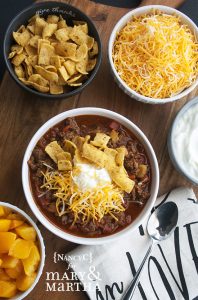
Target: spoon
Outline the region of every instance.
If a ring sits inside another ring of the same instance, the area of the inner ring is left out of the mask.
[[[163,204],[156,209],[151,215],[148,221],[147,226],[147,230],[152,242],[142,262],[133,279],[125,293],[122,299],[123,300],[131,300],[134,293],[136,287],[139,281],[139,278],[145,264],[145,263],[151,252],[154,244],[160,241],[164,240],[169,237],[174,230],[177,224],[178,216],[178,210],[177,205],[173,202],[168,202],[164,204]]]

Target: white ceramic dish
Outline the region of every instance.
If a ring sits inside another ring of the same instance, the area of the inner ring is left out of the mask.
[[[174,146],[174,133],[176,129],[178,123],[180,119],[193,105],[197,105],[198,103],[198,97],[197,97],[192,100],[188,102],[182,108],[177,114],[175,118],[169,131],[168,139],[167,142],[169,155],[173,164],[177,171],[181,174],[193,184],[196,185],[198,185],[198,180],[194,180],[196,179],[190,175],[186,168],[184,168],[179,160],[176,152]]]
[[[159,173],[157,160],[153,149],[150,143],[146,137],[140,129],[133,123],[126,118],[114,112],[107,110],[99,108],[88,108],[80,108],[67,111],[60,114],[52,118],[43,125],[35,134],[31,140],[29,144],[25,153],[23,162],[22,171],[22,180],[24,192],[28,203],[33,212],[41,223],[49,230],[58,236],[66,240],[80,244],[85,244],[90,245],[101,244],[112,241],[130,232],[131,232],[139,226],[150,212],[153,205],[156,199],[158,191],[159,183]],[[38,141],[43,135],[45,132],[56,124],[69,117],[79,116],[80,115],[97,115],[102,116],[113,119],[123,125],[131,131],[138,139],[144,146],[151,164],[152,179],[151,190],[151,195],[141,213],[129,226],[122,230],[112,235],[107,236],[98,238],[89,238],[76,236],[65,232],[49,221],[44,215],[36,204],[33,197],[30,184],[29,177],[28,161],[34,148]]]
[[[42,274],[45,262],[45,248],[43,239],[39,230],[37,226],[29,216],[22,210],[17,207],[6,202],[0,202],[0,206],[8,207],[9,208],[13,211],[23,216],[31,226],[33,226],[36,231],[37,235],[37,238],[39,243],[39,247],[41,259],[40,264],[38,269],[36,278],[34,282],[29,289],[24,292],[18,292],[16,296],[11,298],[13,299],[11,300],[21,300],[25,298],[34,288],[38,282]]]
[[[121,79],[116,70],[113,62],[112,55],[112,51],[117,32],[119,32],[127,23],[133,16],[137,16],[148,13],[151,9],[158,9],[163,12],[168,14],[173,15],[173,14],[178,15],[183,23],[188,25],[189,27],[194,33],[198,40],[198,28],[194,22],[187,16],[179,11],[173,8],[167,6],[157,5],[149,5],[147,6],[143,6],[139,8],[133,10],[124,15],[116,24],[112,32],[109,40],[108,51],[108,57],[111,69],[115,80],[120,88],[128,95],[132,98],[145,103],[154,104],[163,104],[175,101],[180,99],[187,95],[194,90],[198,83],[198,77],[196,80],[191,86],[180,93],[173,97],[168,98],[158,99],[147,97],[140,94],[128,87],[126,83]]]

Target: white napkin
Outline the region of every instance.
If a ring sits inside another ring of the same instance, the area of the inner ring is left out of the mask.
[[[148,300],[158,299],[163,300],[174,299],[178,300],[186,299],[193,300],[198,299],[198,203],[194,193],[191,189],[179,188],[172,191],[172,192],[157,199],[156,206],[165,201],[172,201],[177,204],[179,211],[178,225],[174,233],[170,238],[158,244],[154,247],[150,257],[146,263],[145,267],[141,275],[139,284],[136,288],[133,298],[135,300],[143,299]],[[141,228],[110,244],[106,244],[97,246],[79,246],[73,251],[69,253],[70,257],[76,256],[82,258],[74,262],[76,263],[72,265],[74,271],[83,284],[84,288],[91,300],[120,300],[124,292],[133,278],[135,272],[138,268],[150,244],[150,240],[145,229],[146,221]]]

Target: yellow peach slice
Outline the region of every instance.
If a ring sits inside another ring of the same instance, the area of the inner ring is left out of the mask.
[[[6,254],[5,254],[0,258],[2,259],[2,263],[1,268],[14,268],[17,264],[19,260],[18,259],[18,258],[13,257]]]
[[[29,241],[35,241],[36,239],[36,233],[35,229],[31,226],[29,226],[25,224],[20,226],[15,229],[17,234],[22,238]]]
[[[16,258],[23,259],[27,258],[30,254],[31,248],[33,247],[34,243],[31,241],[27,241],[19,238],[17,239],[16,239],[12,245],[9,250],[9,255],[14,257]]]
[[[30,276],[37,270],[39,262],[40,262],[40,254],[38,249],[36,245],[34,245],[31,250],[28,258],[22,260],[23,265],[24,269],[26,275]]]
[[[9,274],[6,274],[5,270],[1,268],[0,269],[0,280],[7,281],[8,280],[9,282],[10,278],[8,275]]]
[[[0,283],[0,297],[6,298],[10,298],[14,296],[15,296],[16,292],[17,292],[16,285],[14,282],[9,281],[5,281],[1,280]]]
[[[26,291],[31,286],[35,280],[36,276],[36,273],[34,273],[30,276],[24,275],[19,276],[16,281],[16,285],[18,290],[22,291]]]
[[[16,234],[11,232],[0,232],[0,242],[1,240],[0,247],[0,253],[8,253],[16,238]]]
[[[20,275],[24,273],[23,266],[21,260],[18,260],[18,261],[17,265],[13,268],[6,268],[5,271],[8,276],[13,279],[15,279],[19,277]]]
[[[11,223],[11,220],[4,219],[0,219],[0,232],[5,232],[9,231]]]
[[[22,225],[24,222],[23,220],[11,220],[10,230]]]

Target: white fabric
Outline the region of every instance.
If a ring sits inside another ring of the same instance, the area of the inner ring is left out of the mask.
[[[149,300],[158,299],[163,300],[174,299],[178,300],[187,299],[191,300],[198,297],[198,204],[192,189],[180,188],[171,192],[167,197],[166,201],[172,201],[177,204],[179,211],[178,225],[174,233],[170,238],[156,245],[153,250],[150,257],[145,266],[140,278],[140,285],[137,286],[133,298],[135,300],[147,299]],[[144,228],[144,235],[140,235],[139,229],[113,243],[96,246],[79,246],[68,255],[92,255],[92,261],[84,260],[75,262],[73,269],[80,278],[80,272],[85,272],[86,274],[83,284],[88,285],[91,281],[92,289],[86,289],[90,299],[95,300],[120,300],[122,297],[122,293],[127,287],[133,277],[129,261],[130,258],[133,262],[136,270],[137,270],[150,244],[150,240],[145,229],[145,221]],[[164,200],[166,195],[158,198],[156,206]],[[96,292],[98,283],[100,288],[101,292]],[[113,286],[113,292],[109,293],[109,288]],[[194,222],[195,224],[187,225]]]

